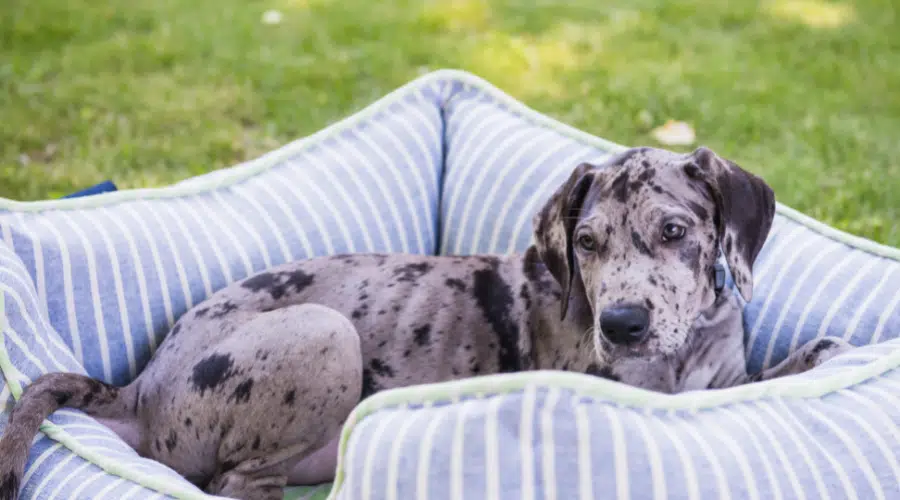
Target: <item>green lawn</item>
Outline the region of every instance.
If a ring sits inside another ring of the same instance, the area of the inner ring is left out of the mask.
[[[152,2],[65,0],[4,0],[0,22],[0,196],[24,200],[58,196],[111,177],[120,187],[157,186],[247,159],[334,122],[429,69],[462,68],[482,76],[538,110],[605,138],[627,145],[654,144],[649,130],[671,118],[691,122],[700,141],[769,180],[782,202],[852,233],[900,247],[900,8],[895,0],[864,0],[842,3],[818,0],[775,1],[545,0],[390,2],[367,0],[161,0]],[[276,26],[260,22],[266,9],[281,10],[284,20]]]

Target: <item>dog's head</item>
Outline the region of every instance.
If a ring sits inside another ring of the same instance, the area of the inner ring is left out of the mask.
[[[768,235],[775,212],[774,193],[763,180],[703,147],[687,155],[651,148],[636,148],[611,157],[604,165],[581,164],[534,218],[535,245],[542,260],[562,288],[562,314],[590,314],[597,356],[611,358],[671,354],[684,343],[695,319],[715,302],[715,264],[721,247],[741,295],[749,302],[753,291],[752,266]]]

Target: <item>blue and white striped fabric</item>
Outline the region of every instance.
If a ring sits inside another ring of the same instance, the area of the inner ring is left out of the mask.
[[[421,253],[513,252],[524,249],[531,240],[531,215],[578,162],[601,160],[619,147],[533,112],[480,79],[462,72],[440,71],[418,79],[344,121],[254,161],[160,189],[121,191],[84,198],[28,203],[0,200],[0,289],[3,299],[0,401],[8,401],[39,374],[59,370],[83,372],[115,384],[125,384],[138,373],[169,328],[183,312],[229,282],[288,260],[341,252],[387,251]],[[859,345],[877,344],[838,358],[809,374],[730,390],[662,397],[602,380],[557,373],[515,374],[385,392],[362,403],[345,429],[346,448],[332,498],[438,498],[521,497],[537,498],[686,497],[796,498],[801,491],[810,497],[897,497],[900,408],[900,343],[900,264],[900,252],[847,236],[780,205],[774,229],[756,265],[756,289],[746,317],[751,370],[776,363],[799,345],[822,335],[839,335]],[[142,498],[158,494],[187,498],[206,496],[162,466],[139,458],[106,429],[76,411],[60,411],[50,418],[30,457],[24,498]]]
[[[443,154],[443,127],[440,110],[449,83],[434,78],[386,98],[355,116],[312,137],[294,143],[252,162],[163,189],[124,191],[57,201],[22,203],[0,199],[0,290],[5,298],[3,337],[3,402],[42,373],[75,370],[114,384],[125,384],[136,376],[179,316],[224,285],[283,262],[321,255],[347,252],[382,252],[435,253],[437,237],[437,204]],[[23,498],[71,498],[72,487],[58,490],[59,496],[45,496],[77,466],[78,473],[66,480],[84,487],[77,492],[81,498],[120,498],[120,476],[97,477],[82,458],[99,449],[100,466],[171,495],[196,497],[200,492],[161,466],[124,453],[122,443],[106,429],[78,412],[60,411],[44,429],[58,438],[64,433],[68,442],[45,453],[52,441],[46,436],[31,453]]]

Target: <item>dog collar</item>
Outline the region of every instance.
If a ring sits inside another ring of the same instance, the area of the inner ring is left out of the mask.
[[[726,272],[724,267],[720,261],[716,261],[714,268],[714,274],[715,272],[714,281],[714,289],[716,294],[718,294],[725,288],[726,276]]]

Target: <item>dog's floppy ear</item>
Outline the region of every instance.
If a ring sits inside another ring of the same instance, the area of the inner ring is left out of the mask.
[[[575,168],[565,183],[556,190],[533,219],[533,223],[536,248],[541,259],[561,287],[561,318],[565,319],[575,268],[572,238],[572,232],[578,219],[584,200],[594,179],[596,166],[583,162]]]
[[[752,267],[768,236],[775,215],[775,198],[773,190],[762,179],[731,162],[718,156],[708,148],[698,147],[690,156],[692,160],[685,165],[685,171],[689,177],[702,177],[709,187],[716,207],[716,221],[718,237],[736,285],[744,300],[751,301],[753,290]]]

